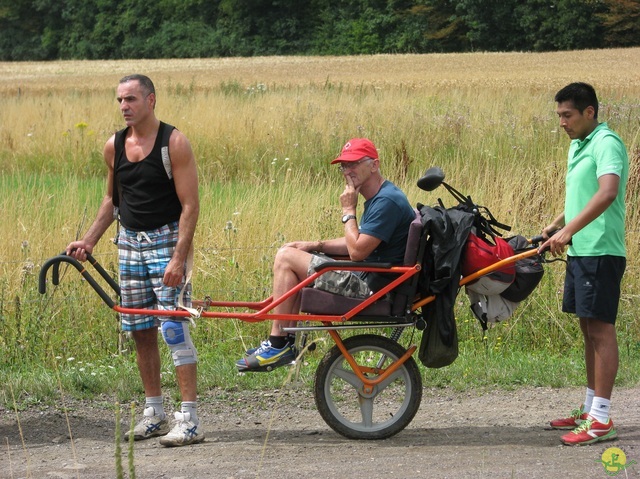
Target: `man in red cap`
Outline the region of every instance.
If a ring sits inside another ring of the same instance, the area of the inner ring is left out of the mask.
[[[415,212],[404,193],[381,175],[377,149],[369,139],[355,138],[345,144],[340,155],[330,164],[338,164],[346,182],[345,188],[340,198],[344,236],[326,241],[299,241],[286,244],[278,250],[274,263],[273,299],[279,298],[314,272],[314,268],[336,256],[348,257],[350,261],[366,261],[399,264],[403,261],[409,226],[415,218]],[[235,363],[241,372],[264,371],[290,363],[295,359],[294,338],[283,331],[283,327],[293,326],[296,322],[274,321],[269,339],[256,348],[249,349],[244,357]],[[314,287],[349,297],[365,298],[386,285],[393,279],[376,274],[350,271],[333,271],[324,274],[315,281]],[[299,295],[294,295],[273,309],[276,314],[297,314],[299,310]],[[364,198],[364,210],[359,223],[356,214],[359,194]]]

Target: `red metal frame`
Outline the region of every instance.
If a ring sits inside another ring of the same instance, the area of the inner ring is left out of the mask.
[[[343,315],[317,315],[305,313],[301,314],[278,314],[271,312],[274,308],[312,283],[325,272],[331,270],[335,270],[339,268],[327,268],[313,274],[275,300],[271,297],[259,302],[217,301],[195,301],[194,304],[207,307],[240,308],[248,308],[257,312],[252,313],[212,311],[203,310],[199,317],[214,318],[233,318],[248,322],[258,322],[268,320],[304,321],[315,320],[322,322],[345,322],[357,315],[362,310],[384,297],[388,293],[420,271],[421,265],[401,266],[387,268],[346,266],[339,267],[340,271],[357,271],[395,273],[399,276],[385,287],[367,298],[358,305]],[[152,311],[154,316],[171,316],[190,317],[192,313],[182,310],[156,310],[127,308],[117,305],[111,308],[120,313],[129,314],[148,314]]]
[[[344,265],[325,268],[311,275],[275,301],[272,296],[260,302],[228,301],[193,301],[194,305],[199,307],[199,317],[224,319],[229,318],[237,319],[247,322],[259,322],[268,320],[291,321],[318,321],[327,326],[348,321],[401,284],[420,272],[421,264],[410,266],[374,267],[351,265]],[[323,315],[303,313],[299,314],[277,314],[273,312],[274,308],[313,283],[315,279],[330,270],[395,273],[399,276],[385,287],[364,300],[349,311],[341,315]],[[40,274],[40,292],[44,293],[46,289],[46,274],[49,267],[54,266],[53,283],[58,285],[58,269],[60,261],[71,263],[115,312],[126,314],[152,314],[156,316],[193,317],[191,313],[185,310],[165,310],[126,308],[118,305],[111,299],[77,260],[63,254],[49,260],[43,264]],[[418,346],[412,345],[403,356],[394,361],[384,370],[358,365],[346,348],[338,332],[334,329],[329,329],[329,334],[359,379],[363,382],[365,393],[371,392],[374,386],[388,377],[413,355]],[[538,254],[537,249],[531,249],[498,262],[460,280],[460,286],[517,261]],[[119,295],[119,287],[93,257],[89,257],[89,261]],[[414,301],[411,307],[412,312],[434,300],[434,295]],[[207,311],[208,307],[233,308],[243,308],[253,310],[253,312]],[[394,323],[380,323],[386,327],[391,327]],[[375,378],[367,377],[371,373],[378,374]]]

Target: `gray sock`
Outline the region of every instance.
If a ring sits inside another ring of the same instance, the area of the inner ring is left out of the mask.
[[[154,409],[154,415],[163,417],[166,416],[163,405],[163,396],[157,396],[153,397],[145,397],[145,409],[150,407]]]
[[[197,414],[197,401],[183,401],[181,404],[181,413],[190,413],[190,418],[193,423],[197,425],[199,422]]]

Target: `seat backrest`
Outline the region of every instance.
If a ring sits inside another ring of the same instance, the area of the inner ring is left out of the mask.
[[[420,213],[416,209],[416,218],[410,223],[403,264],[404,266],[415,265],[418,258],[418,254],[422,232],[422,222]]]
[[[421,246],[423,228],[421,216],[418,210],[415,210],[416,218],[410,223],[403,263],[404,266],[413,266],[421,259],[419,258]],[[415,275],[412,279],[404,283],[398,288],[394,298],[392,309],[392,314],[398,316],[403,315],[410,298],[413,301],[413,297],[409,298],[412,292],[416,291],[419,275]],[[407,295],[405,291],[411,292]]]

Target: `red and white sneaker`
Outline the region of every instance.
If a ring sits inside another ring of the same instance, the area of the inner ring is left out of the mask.
[[[588,416],[588,412],[583,412],[583,405],[581,407],[572,411],[569,417],[557,419],[550,422],[550,426],[554,429],[565,430],[572,430],[576,428],[582,424],[586,420]]]
[[[591,416],[588,416],[579,427],[561,437],[561,441],[567,445],[585,445],[592,444],[597,442],[611,440],[617,438],[617,433],[613,426],[613,422],[610,418],[606,424],[601,423]]]

